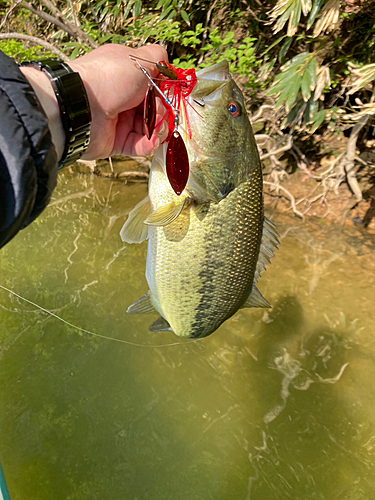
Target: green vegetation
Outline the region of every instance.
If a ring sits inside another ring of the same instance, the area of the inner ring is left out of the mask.
[[[154,42],[165,43],[174,66],[199,68],[226,59],[244,91],[257,130],[262,132],[265,145],[259,144],[272,172],[272,183],[278,185],[289,170],[279,162],[281,152],[289,163],[295,163],[326,190],[337,192],[345,182],[358,204],[375,181],[375,156],[364,159],[358,155],[373,139],[372,119],[375,114],[375,2],[362,0],[357,2],[334,0],[284,0],[261,2],[255,0],[218,2],[209,0],[105,0],[96,1],[80,0],[63,1],[39,0],[31,5],[22,1],[18,3],[2,0],[0,4],[0,49],[18,60],[33,59],[61,51],[71,60],[104,43],[118,43],[133,46]],[[323,175],[320,169],[320,157],[329,154],[337,157],[341,152],[327,146],[327,139],[333,134],[340,134],[350,138],[340,159]],[[8,34],[33,35],[41,40],[2,39]]]

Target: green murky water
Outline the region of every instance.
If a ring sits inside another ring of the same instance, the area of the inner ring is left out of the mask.
[[[286,215],[271,214],[283,239],[281,249],[260,282],[260,289],[273,306],[272,311],[242,310],[211,336],[198,342],[184,342],[170,333],[150,333],[147,327],[157,316],[126,316],[126,307],[148,290],[144,276],[146,245],[123,245],[118,235],[128,211],[146,194],[146,184],[129,185],[67,172],[60,177],[54,201],[42,217],[6,246],[0,255],[1,278],[0,284],[81,328],[115,339],[145,345],[141,347],[84,334],[0,288],[0,456],[13,500],[233,500],[313,500],[371,500],[375,494],[375,276],[374,239],[361,230],[307,223]]]

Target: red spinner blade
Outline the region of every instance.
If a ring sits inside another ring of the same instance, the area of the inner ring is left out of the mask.
[[[182,193],[187,183],[189,175],[189,164],[188,155],[185,144],[181,136],[176,129],[172,134],[172,135],[168,143],[166,157],[166,168],[167,176],[172,188],[178,196]]]
[[[147,138],[150,140],[155,127],[156,115],[156,94],[154,86],[149,85],[146,93],[144,105],[144,124]]]

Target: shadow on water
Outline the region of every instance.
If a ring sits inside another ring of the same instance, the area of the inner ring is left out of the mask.
[[[366,387],[366,379],[375,375],[375,357],[351,339],[351,326],[346,329],[344,324],[317,328],[311,331],[304,318],[302,306],[296,297],[288,296],[278,300],[259,332],[257,341],[253,346],[256,357],[256,366],[246,365],[248,384],[257,391],[250,397],[261,404],[256,415],[252,414],[253,421],[249,421],[247,436],[243,438],[249,462],[247,490],[238,488],[238,484],[245,485],[245,477],[236,483],[232,473],[226,476],[223,484],[222,499],[276,500],[281,499],[320,500],[336,500],[371,499],[375,489],[375,417],[373,412],[375,391]],[[243,465],[243,457],[229,456],[227,462],[237,463],[238,471]],[[362,384],[362,395],[357,391]],[[258,430],[254,434],[254,421]],[[359,384],[358,377],[363,379]]]
[[[347,230],[301,227],[301,222],[281,217],[279,227],[283,240],[278,255],[260,281],[260,289],[273,306],[273,310],[241,310],[209,338],[188,344],[167,332],[152,334],[147,330],[154,317],[125,315],[126,307],[148,290],[144,276],[146,245],[124,245],[117,236],[128,212],[145,194],[145,186],[129,187],[107,181],[62,174],[56,198],[46,214],[6,247],[1,257],[1,283],[80,327],[114,338],[146,345],[137,347],[92,337],[56,320],[2,291],[0,295],[0,453],[13,500],[88,500],[103,498],[114,500],[287,500],[370,500],[375,490],[375,396],[372,381],[375,377],[375,347],[372,305],[375,300],[373,242]],[[147,348],[147,344],[177,343],[181,345]]]

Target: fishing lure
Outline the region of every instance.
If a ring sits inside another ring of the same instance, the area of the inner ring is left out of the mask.
[[[167,113],[169,125],[169,132],[166,141],[168,141],[166,156],[166,170],[167,176],[172,188],[179,197],[185,187],[189,176],[189,162],[187,150],[183,139],[178,130],[181,112],[182,112],[189,136],[191,139],[191,131],[186,108],[187,98],[192,91],[197,81],[194,69],[185,70],[177,68],[165,61],[161,61],[154,63],[162,76],[158,86],[149,74],[146,69],[139,64],[138,59],[151,62],[141,58],[129,56],[138,66],[149,80],[149,85],[146,93],[144,107],[144,120],[147,137],[150,139],[156,124],[156,92],[158,92],[167,106]]]

